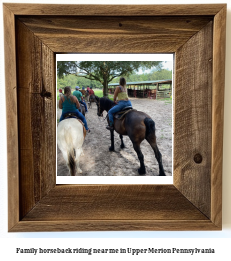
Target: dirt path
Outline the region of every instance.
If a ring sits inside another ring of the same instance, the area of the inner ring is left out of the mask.
[[[106,130],[107,122],[101,118],[99,119],[97,115],[97,107],[95,103],[93,103],[92,107],[86,115],[86,119],[91,132],[87,135],[83,145],[84,157],[83,155],[80,161],[80,167],[83,172],[80,176],[135,176],[139,175],[137,171],[139,167],[139,161],[130,140],[127,136],[124,136],[125,149],[120,149],[120,140],[119,135],[115,132],[115,152],[109,152],[110,140],[110,131]],[[131,98],[133,108],[147,113],[155,121],[157,142],[160,151],[162,155],[162,160],[166,175],[171,177],[172,173],[172,103],[158,100],[145,99]],[[158,163],[155,158],[154,153],[150,145],[144,140],[141,145],[141,149],[144,156],[144,160],[146,168],[146,176],[154,176],[158,175]],[[57,176],[68,176],[69,174],[66,164],[59,149],[57,148],[58,151],[57,156]],[[61,114],[61,110],[57,109],[57,116],[59,120]],[[106,116],[106,112],[104,112],[104,117]]]

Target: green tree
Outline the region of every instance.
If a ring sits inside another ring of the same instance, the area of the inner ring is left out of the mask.
[[[172,71],[171,71],[164,69],[163,70],[155,71],[150,75],[153,81],[154,80],[161,80],[172,79]]]
[[[138,72],[140,68],[143,70],[147,69],[151,69],[153,67],[157,67],[161,70],[162,62],[158,61],[144,61],[146,62],[138,61],[79,61],[73,62],[57,61],[57,69],[58,77],[61,78],[65,75],[71,74],[79,77],[83,77],[92,81],[96,81],[100,82],[103,86],[103,93],[104,97],[108,97],[108,83],[112,81],[114,78],[124,76],[122,77],[127,77],[135,72]]]

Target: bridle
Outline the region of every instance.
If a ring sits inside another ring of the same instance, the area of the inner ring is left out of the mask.
[[[99,101],[95,104],[97,104],[98,113],[97,114],[98,116],[99,121],[100,119],[101,118],[99,117],[103,117],[103,112],[101,113],[101,116],[100,116],[98,115],[99,113],[100,115],[100,98]],[[106,117],[102,120],[105,120],[107,118],[107,114]]]
[[[97,103],[97,107],[98,111],[97,113],[98,117],[101,117],[103,113],[102,111],[101,116],[99,116],[100,112],[100,98]]]

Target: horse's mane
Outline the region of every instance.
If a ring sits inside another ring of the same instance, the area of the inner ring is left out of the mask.
[[[103,108],[105,109],[103,110],[109,111],[115,104],[114,102],[107,98],[100,98],[100,107]]]

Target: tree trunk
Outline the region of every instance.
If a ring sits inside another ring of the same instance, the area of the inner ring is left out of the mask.
[[[108,98],[108,84],[107,80],[104,80],[103,87],[103,96],[107,98]]]

